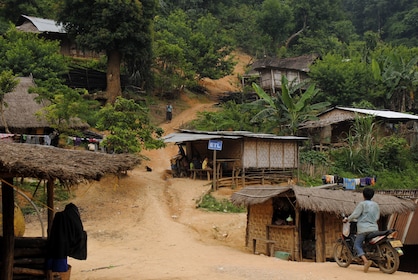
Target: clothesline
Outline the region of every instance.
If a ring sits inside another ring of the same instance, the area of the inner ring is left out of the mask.
[[[341,177],[337,175],[322,175],[322,180],[324,184],[342,184],[345,189],[348,190],[355,190],[357,186],[363,187],[368,186],[374,186],[377,180],[376,176],[371,177],[371,176],[367,177],[357,178],[347,178]]]

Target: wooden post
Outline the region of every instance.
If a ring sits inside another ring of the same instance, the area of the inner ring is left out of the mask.
[[[215,150],[213,150],[213,176],[212,174],[213,180],[213,189],[216,190],[217,190],[217,170],[216,155],[217,151]]]
[[[325,221],[324,214],[323,212],[319,212],[317,213],[316,214],[315,221],[316,241],[315,247],[316,249],[316,262],[325,262],[326,258],[325,257],[326,254],[325,249]]]
[[[1,275],[0,279],[13,279],[14,248],[15,239],[14,228],[14,191],[12,187],[13,185],[13,177],[3,179],[7,182],[2,182],[2,213],[3,231],[2,258],[2,262],[3,266],[1,270]]]
[[[52,225],[53,220],[54,216],[54,179],[49,179],[47,182],[47,196],[48,216],[48,223],[47,230],[48,236],[49,236]]]

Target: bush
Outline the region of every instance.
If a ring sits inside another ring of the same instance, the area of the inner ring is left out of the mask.
[[[242,213],[246,212],[246,208],[244,207],[238,207],[233,204],[228,200],[227,199],[223,199],[219,201],[211,195],[207,193],[203,198],[201,202],[199,203],[198,207],[201,208],[214,212],[235,213]]]

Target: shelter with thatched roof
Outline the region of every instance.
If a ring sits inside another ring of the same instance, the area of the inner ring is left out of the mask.
[[[0,246],[2,254],[0,261],[0,279],[13,279],[14,271],[18,271],[28,273],[35,275],[44,275],[43,266],[37,269],[21,267],[22,265],[14,262],[15,254],[15,240],[24,241],[25,246],[32,246],[33,243],[41,245],[45,243],[43,239],[31,238],[15,238],[14,229],[14,192],[16,188],[14,184],[16,178],[30,178],[47,181],[48,231],[49,233],[54,215],[54,188],[56,180],[67,186],[77,184],[85,180],[99,180],[106,174],[111,174],[120,175],[121,172],[125,172],[134,168],[141,161],[138,157],[127,154],[116,154],[94,153],[78,150],[69,150],[48,146],[11,143],[1,143],[0,148],[0,172],[3,221],[3,236],[0,240]]]
[[[323,262],[327,259],[332,258],[334,242],[339,238],[342,229],[341,214],[351,214],[358,202],[363,200],[362,193],[349,191],[314,188],[308,188],[297,186],[250,186],[242,189],[234,193],[231,197],[232,202],[237,205],[243,205],[247,207],[246,247],[253,241],[254,251],[262,252],[268,255],[269,251],[266,246],[266,242],[273,246],[271,252],[276,250],[289,253],[293,260],[300,261],[307,259],[312,259],[318,262]],[[388,218],[391,214],[411,211],[415,210],[415,204],[411,201],[388,195],[375,194],[373,200],[379,204],[381,211],[380,227],[382,231],[387,225]],[[290,216],[293,220],[290,224],[286,221]]]
[[[46,101],[37,101],[38,94],[34,93],[29,93],[29,89],[35,86],[32,77],[18,77],[19,82],[13,92],[5,94],[4,101],[7,105],[4,108],[4,116],[5,124],[0,119],[0,132],[6,132],[6,126],[11,133],[17,135],[15,136],[26,135],[33,136],[34,143],[39,144],[43,142],[46,136],[50,137],[54,130],[50,122],[45,118],[36,114],[43,108],[50,104]],[[72,119],[69,126],[74,129],[83,130],[90,128],[88,124],[78,119]]]

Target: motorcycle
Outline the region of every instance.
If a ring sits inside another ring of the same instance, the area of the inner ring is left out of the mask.
[[[398,270],[400,263],[400,258],[403,254],[402,249],[403,245],[401,241],[397,239],[397,232],[394,228],[389,230],[372,232],[368,234],[363,245],[365,255],[368,260],[372,260],[375,266],[378,266],[381,271],[388,274],[392,274]],[[356,229],[357,227],[356,222],[347,222],[343,224],[343,231],[340,238],[337,241],[334,247],[334,259],[340,267],[347,267],[354,262],[359,264],[363,264],[362,259],[356,256],[356,253],[354,247],[354,243],[356,236]]]

